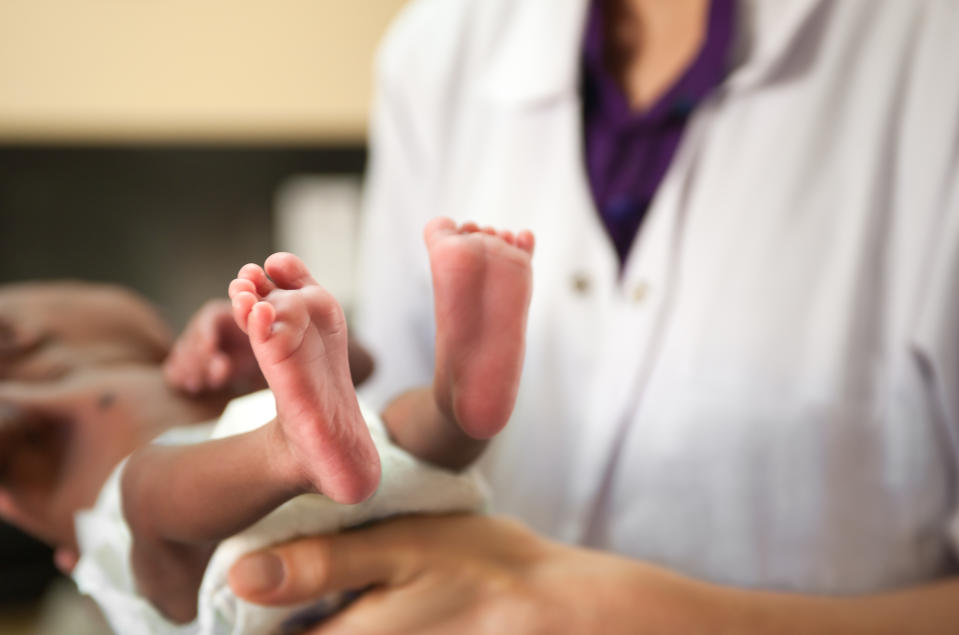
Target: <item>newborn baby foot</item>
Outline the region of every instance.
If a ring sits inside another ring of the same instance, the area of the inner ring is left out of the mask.
[[[437,332],[434,390],[437,403],[443,412],[454,419],[467,435],[480,439],[490,438],[504,427],[514,407],[524,356],[526,321],[532,286],[531,260],[534,244],[533,235],[526,230],[515,236],[510,232],[478,227],[471,223],[458,226],[449,218],[437,218],[428,223],[424,233],[432,271]]]
[[[229,289],[237,323],[248,335],[259,366],[276,399],[278,419],[290,455],[304,478],[318,491],[338,502],[352,504],[368,498],[378,486],[380,471],[379,458],[359,408],[350,375],[346,323],[342,309],[335,299],[313,279],[303,263],[291,253],[277,253],[266,259],[265,270],[251,263],[243,267]]]

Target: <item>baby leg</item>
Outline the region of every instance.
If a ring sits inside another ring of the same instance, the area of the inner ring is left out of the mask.
[[[131,456],[122,479],[124,513],[133,533],[133,566],[139,590],[170,618],[182,623],[195,616],[196,594],[205,566],[217,542],[242,530],[296,494],[318,491],[341,503],[356,503],[370,496],[378,485],[380,472],[379,457],[359,409],[349,371],[346,328],[341,307],[311,277],[300,261],[290,254],[275,254],[265,263],[272,280],[257,266],[247,265],[230,287],[235,319],[248,335],[259,365],[277,401],[277,419],[248,433],[188,446],[146,448]]]
[[[135,452],[125,466],[121,480],[123,512],[132,533],[132,566],[139,592],[153,603],[160,612],[176,622],[187,622],[195,616],[198,589],[209,558],[219,541],[248,527],[281,504],[306,489],[298,473],[290,468],[289,453],[278,422],[274,421],[244,434],[183,446],[150,445]]]
[[[259,365],[276,399],[278,420],[292,458],[308,485],[338,502],[357,503],[369,497],[378,486],[380,473],[379,459],[366,425],[361,415],[350,375],[346,324],[342,309],[332,296],[316,283],[302,262],[291,254],[278,252],[266,260],[265,271],[256,265],[246,265],[230,286],[236,321],[249,337]]]
[[[522,232],[517,235],[469,224],[458,226],[450,219],[441,218],[430,221],[424,232],[432,271],[437,332],[434,395],[440,410],[455,421],[466,434],[477,439],[487,439],[499,432],[506,423],[514,406],[523,362],[527,313],[532,289],[531,260],[534,244],[531,232]]]

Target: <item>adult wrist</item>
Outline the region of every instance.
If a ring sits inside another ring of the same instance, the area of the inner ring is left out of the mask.
[[[601,553],[604,560],[604,591],[595,595],[600,599],[599,616],[614,620],[610,624],[611,632],[635,633],[637,625],[642,625],[644,632],[674,635],[715,635],[728,632],[744,633],[736,628],[741,622],[738,590],[702,582],[641,561]]]

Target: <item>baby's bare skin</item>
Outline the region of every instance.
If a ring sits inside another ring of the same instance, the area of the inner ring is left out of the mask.
[[[209,300],[193,315],[185,329],[177,339],[163,363],[164,374],[170,386],[190,396],[204,396],[219,393],[235,396],[266,388],[267,384],[259,368],[247,334],[236,324],[230,299],[218,299]],[[350,371],[354,386],[360,385],[373,372],[373,359],[361,345],[351,338],[348,344]],[[0,331],[2,331],[2,318],[0,318]]]
[[[16,381],[55,381],[78,369],[115,364],[157,364],[167,355],[172,341],[171,332],[154,307],[145,299],[122,287],[107,284],[73,281],[46,281],[11,284],[0,287],[0,379]]]
[[[69,572],[78,557],[73,525],[74,512],[93,505],[105,479],[120,460],[170,427],[205,422],[220,416],[225,402],[216,396],[201,399],[185,397],[166,386],[159,365],[109,364],[78,369],[55,381],[0,382],[0,516],[55,547],[58,566]]]
[[[275,396],[282,441],[280,454],[289,464],[287,468],[314,490],[342,503],[351,504],[367,499],[378,487],[380,472],[379,458],[359,408],[349,372],[346,320],[341,307],[332,296],[315,281],[301,261],[290,253],[277,253],[268,258],[263,269],[255,265],[245,265],[229,288],[237,323],[248,335],[259,366]]]
[[[505,426],[514,406],[523,361],[527,311],[532,289],[530,261],[533,249],[533,235],[529,232],[513,233],[468,224],[457,227],[449,218],[437,218],[427,225],[423,235],[429,251],[433,282],[436,323],[436,360],[433,387],[435,399],[441,410],[473,439],[489,439]]]
[[[349,373],[346,324],[340,307],[292,253],[271,255],[263,268],[247,264],[229,287],[237,324],[248,334],[256,359],[277,401],[277,419],[250,433],[191,446],[145,448],[132,456],[122,477],[124,512],[134,534],[133,562],[139,588],[167,617],[182,623],[196,616],[196,594],[207,562],[217,542],[244,529],[288,499],[301,493],[318,492],[344,503],[357,503],[374,493],[381,475],[378,456],[358,406]],[[425,236],[433,273],[437,316],[437,369],[434,385],[427,390],[436,398],[415,400],[416,406],[392,412],[386,426],[403,432],[396,441],[422,458],[446,465],[461,465],[461,460],[445,460],[476,439],[490,438],[506,424],[516,395],[522,363],[525,323],[531,288],[530,262],[534,241],[528,231],[517,236],[471,225],[457,226],[448,219],[438,219],[427,225]],[[428,444],[404,444],[404,439],[429,438]]]

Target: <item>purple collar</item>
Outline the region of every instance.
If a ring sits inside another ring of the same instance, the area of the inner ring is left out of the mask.
[[[686,70],[665,94],[646,110],[641,112],[632,110],[624,91],[608,68],[605,59],[604,21],[607,13],[608,0],[593,0],[589,9],[584,50],[585,72],[598,82],[596,88],[603,93],[603,118],[615,125],[629,125],[646,121],[653,123],[675,115],[675,110],[686,110],[686,115],[715,88],[726,77],[728,61],[734,31],[735,11],[735,0],[712,0],[710,8],[705,42]]]
[[[625,93],[605,63],[604,22],[607,0],[593,0],[589,11],[583,52],[583,113],[586,167],[595,204],[623,265],[644,215],[670,165],[690,114],[726,77],[735,19],[735,0],[712,0],[705,40],[699,52],[676,82],[649,108],[641,112],[631,110]]]

